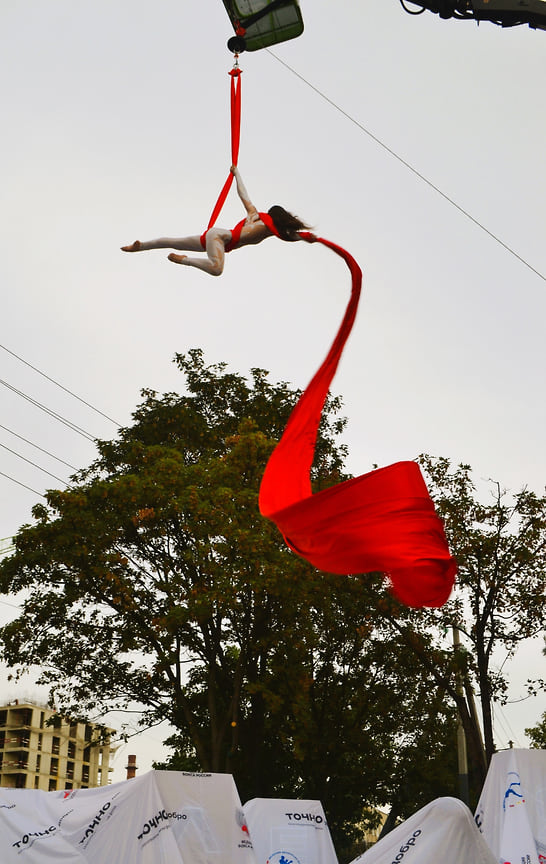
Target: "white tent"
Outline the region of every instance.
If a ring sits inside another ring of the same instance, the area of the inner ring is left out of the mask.
[[[49,792],[0,788],[0,864],[119,864],[256,864],[238,793],[231,775],[152,771],[135,779],[95,789]]]
[[[475,815],[476,822],[493,853],[497,862],[515,864],[543,864],[546,857],[546,750],[511,749],[497,753],[493,756]]]
[[[257,864],[337,864],[337,859],[321,802],[313,800],[270,799],[259,798],[249,801],[244,807],[244,813],[254,849]]]
[[[353,864],[412,864],[482,864],[496,864],[495,858],[482,837],[473,820],[471,812],[459,799],[447,797],[434,800],[394,829],[365,853],[357,858]]]

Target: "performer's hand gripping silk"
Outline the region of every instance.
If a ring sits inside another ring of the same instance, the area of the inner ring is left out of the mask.
[[[175,263],[198,268],[213,276],[221,275],[224,268],[225,253],[249,245],[255,245],[272,236],[288,241],[296,241],[302,239],[298,232],[309,227],[279,205],[272,206],[267,213],[259,212],[249,197],[237,167],[232,165],[230,170],[235,176],[238,194],[248,215],[231,230],[213,227],[202,234],[180,238],[160,238],[149,241],[136,241],[131,245],[121,247],[123,251],[133,252],[167,248],[183,251],[198,252],[206,252],[206,258],[195,258],[173,252],[168,255],[168,259]]]

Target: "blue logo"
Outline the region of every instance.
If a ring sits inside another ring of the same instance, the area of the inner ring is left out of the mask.
[[[296,856],[289,852],[283,851],[278,851],[271,854],[267,860],[267,864],[300,864],[299,860]]]
[[[521,786],[519,775],[517,772],[508,772],[508,779],[509,781],[511,776],[517,778],[510,782],[504,794],[503,807],[503,811],[506,811],[506,806],[513,806],[524,801],[523,795],[520,790]],[[517,800],[514,801],[511,796]]]

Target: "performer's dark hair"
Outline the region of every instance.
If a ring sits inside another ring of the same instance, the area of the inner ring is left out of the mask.
[[[279,205],[274,205],[267,211],[279,233],[281,239],[288,241],[295,241],[299,239],[297,233],[299,230],[306,230],[311,227],[302,222],[302,221]]]

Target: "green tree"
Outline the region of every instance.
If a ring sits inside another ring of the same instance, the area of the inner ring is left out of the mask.
[[[315,575],[305,563],[288,552],[273,525],[259,516],[255,495],[267,459],[297,397],[285,384],[271,386],[264,370],[253,370],[251,388],[242,377],[226,373],[224,365],[205,367],[200,351],[176,359],[186,378],[189,395],[144,393],[144,401],[134,414],[134,423],[111,442],[98,442],[99,457],[91,467],[78,473],[69,491],[49,491],[46,504],[33,508],[34,525],[23,527],[15,539],[15,554],[1,563],[2,591],[30,590],[20,616],[1,631],[5,662],[19,668],[40,666],[40,681],[51,686],[51,697],[61,709],[73,716],[137,703],[145,707],[144,723],[167,719],[176,728],[187,727],[203,771],[228,770],[236,736],[243,684],[251,688],[265,660],[284,664],[298,676],[297,645],[278,638],[279,632],[304,626]],[[319,482],[341,467],[342,450],[335,447],[327,420],[316,472]],[[207,722],[203,724],[191,701],[193,679],[201,674],[206,678]],[[335,415],[339,404],[332,400],[325,416]]]
[[[312,677],[294,712],[294,740],[297,744],[295,767],[305,767],[291,782],[300,797],[318,797],[327,804],[330,823],[343,828],[343,838],[336,832],[338,854],[343,855],[358,838],[358,833],[342,822],[348,804],[355,813],[365,801],[367,811],[362,818],[371,828],[377,814],[369,808],[392,807],[398,816],[407,817],[422,805],[442,794],[457,795],[457,775],[454,761],[456,734],[455,712],[431,674],[425,671],[380,611],[386,608],[396,609],[397,621],[410,623],[415,611],[403,607],[386,594],[383,579],[368,577],[330,577],[331,601],[316,608],[318,626],[310,665]]]
[[[538,749],[546,749],[546,712],[544,712],[539,722],[533,727],[526,728],[525,733],[531,741],[531,748]],[[542,654],[546,655],[546,648],[544,646]],[[545,686],[545,683],[541,680],[542,690]]]
[[[33,508],[34,524],[23,526],[15,539],[15,553],[0,564],[0,588],[5,594],[26,590],[20,615],[0,632],[3,659],[19,673],[36,666],[59,710],[72,717],[141,706],[143,725],[167,720],[174,729],[175,766],[233,772],[243,799],[259,795],[320,797],[337,836],[360,817],[365,806],[388,804],[395,792],[401,798],[395,778],[409,773],[424,744],[431,756],[442,754],[454,731],[450,709],[431,672],[423,672],[389,621],[373,613],[384,602],[410,628],[412,614],[387,597],[381,577],[336,577],[318,572],[288,550],[274,526],[258,514],[257,494],[264,467],[298,395],[284,383],[272,386],[265,371],[252,369],[250,384],[221,365],[205,366],[200,350],[176,358],[186,383],[187,395],[145,393],[132,422],[115,440],[98,442],[99,457],[90,467],[75,474],[70,490],[48,492],[47,503]],[[313,473],[314,487],[320,488],[343,479],[344,448],[336,440],[344,425],[338,400],[330,398],[325,409]],[[421,788],[432,797],[445,778]],[[411,808],[412,793],[406,789],[403,805]]]
[[[546,749],[546,713],[543,713],[541,720],[533,727],[526,728],[524,733],[529,737],[531,744],[531,748],[540,749]]]
[[[492,716],[494,702],[506,703],[509,682],[509,662],[522,641],[534,637],[544,630],[546,606],[544,575],[546,571],[546,499],[525,488],[512,496],[497,483],[490,482],[490,501],[485,504],[478,500],[469,465],[459,465],[452,471],[449,459],[422,456],[420,460],[438,511],[443,518],[449,543],[459,566],[457,586],[450,600],[439,610],[422,610],[415,615],[409,628],[391,617],[392,623],[427,670],[457,708],[465,730],[477,789],[481,788],[488,765],[495,750]],[[448,648],[446,642],[453,629],[461,636],[461,647],[455,650]],[[473,698],[475,691],[480,708],[483,740]],[[533,695],[539,682],[528,680],[529,693]]]
[[[457,795],[455,712],[429,673],[425,675],[414,655],[375,611],[378,605],[396,603],[386,596],[383,581],[379,576],[338,577],[322,574],[320,595],[312,600],[313,625],[306,637],[307,657],[302,657],[302,678],[296,691],[282,671],[258,685],[267,705],[283,706],[282,716],[276,711],[267,710],[265,728],[266,754],[258,772],[266,772],[271,783],[269,794],[280,797],[318,798],[323,802],[340,859],[350,860],[362,851],[362,827],[376,825],[377,809],[396,802],[396,816],[407,816],[425,803],[442,794]],[[188,735],[184,733],[172,737],[175,755],[160,767],[194,771],[197,766]],[[240,772],[237,781],[243,798],[251,798],[256,785]],[[398,606],[399,617],[411,619],[412,611]],[[247,726],[243,720],[240,734],[245,737]]]

